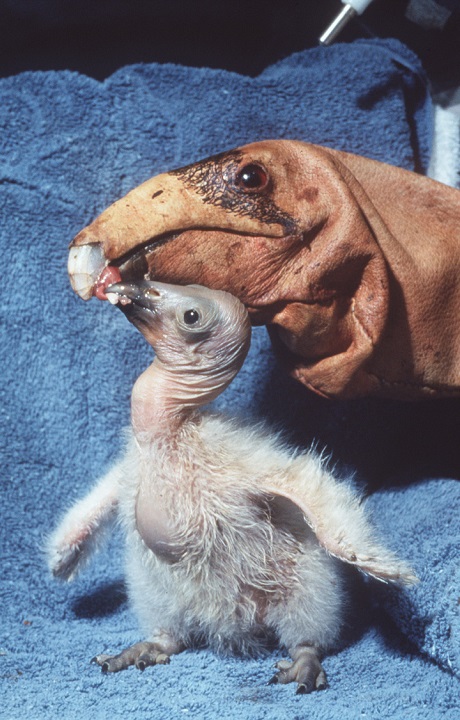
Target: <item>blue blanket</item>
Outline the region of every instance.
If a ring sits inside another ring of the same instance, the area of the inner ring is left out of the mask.
[[[459,631],[458,516],[460,493],[456,480],[433,473],[422,448],[411,461],[407,439],[414,412],[404,406],[368,401],[338,404],[316,398],[282,375],[274,360],[264,328],[255,329],[250,355],[241,373],[216,404],[226,411],[266,417],[300,443],[326,443],[341,472],[353,471],[370,493],[369,505],[386,543],[412,563],[422,582],[415,588],[399,592],[375,582],[357,581],[352,596],[349,641],[342,650],[324,660],[331,687],[325,692],[295,697],[293,686],[266,686],[279,653],[264,659],[221,658],[207,651],[188,651],[172,659],[171,665],[104,676],[88,660],[99,651],[117,651],[140,638],[136,622],[126,602],[122,572],[122,540],[116,532],[82,577],[66,587],[48,577],[42,550],[44,539],[64,510],[85,493],[121,448],[121,428],[128,422],[130,389],[137,375],[152,360],[148,346],[117,310],[105,303],[80,301],[70,290],[66,274],[67,245],[71,238],[105,206],[151,175],[241,143],[275,137],[298,138],[366,155],[408,168],[425,169],[430,155],[431,109],[418,60],[397,42],[363,42],[295,54],[253,79],[222,71],[151,65],[124,68],[102,83],[71,72],[30,72],[0,81],[0,228],[3,263],[1,315],[2,391],[1,573],[0,714],[8,720],[25,714],[36,719],[125,717],[146,718],[338,719],[375,718],[458,718]],[[458,414],[457,405],[434,405],[414,413],[425,418],[442,411]],[[443,432],[442,458],[450,455]]]

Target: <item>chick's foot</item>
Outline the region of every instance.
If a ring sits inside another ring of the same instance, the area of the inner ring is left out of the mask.
[[[168,664],[170,661],[170,655],[166,653],[164,647],[154,642],[143,641],[145,642],[139,642],[127,648],[117,655],[113,656],[102,654],[96,656],[90,661],[99,665],[103,673],[113,673],[123,670],[132,665],[135,665],[137,669],[143,671],[146,667],[158,664]]]
[[[279,683],[284,684],[292,682],[297,682],[296,694],[304,694],[312,692],[314,690],[321,690],[327,688],[327,680],[325,672],[320,662],[319,655],[316,648],[309,646],[297,646],[289,651],[293,661],[283,660],[279,661],[275,666],[278,671],[270,680],[269,684]]]

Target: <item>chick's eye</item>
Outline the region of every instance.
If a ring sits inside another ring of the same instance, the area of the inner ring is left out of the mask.
[[[250,163],[239,170],[238,174],[236,176],[236,185],[244,190],[251,191],[259,191],[266,188],[269,181],[269,177],[267,172],[261,165],[254,163]]]
[[[199,321],[200,317],[200,315],[198,311],[194,309],[189,309],[184,312],[184,316],[183,317],[185,324],[189,325],[190,326],[195,324]]]

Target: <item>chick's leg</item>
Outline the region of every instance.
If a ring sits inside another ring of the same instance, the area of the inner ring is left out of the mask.
[[[278,683],[284,684],[292,682],[297,682],[296,694],[309,693],[316,689],[317,690],[325,689],[327,686],[327,680],[325,672],[320,661],[320,657],[318,649],[313,646],[301,644],[289,649],[289,653],[293,661],[283,660],[279,661],[276,665],[278,672],[269,680],[269,684]]]
[[[158,664],[169,664],[171,655],[180,653],[184,649],[184,645],[176,641],[167,632],[163,632],[150,641],[139,642],[127,648],[117,655],[113,656],[102,654],[98,655],[91,660],[100,666],[103,673],[114,673],[125,669],[132,665],[142,671],[147,667]]]

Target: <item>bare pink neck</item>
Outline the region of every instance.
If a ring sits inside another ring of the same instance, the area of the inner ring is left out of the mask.
[[[146,442],[165,434],[169,435],[177,429],[201,406],[213,400],[229,383],[235,373],[217,373],[210,375],[172,370],[155,358],[154,362],[143,372],[134,385],[131,401],[131,420],[135,436],[139,442]]]
[[[131,400],[131,420],[135,436],[139,441],[151,439],[166,432],[170,432],[176,425],[180,425],[187,414],[174,399],[173,392],[175,383],[156,361],[140,375],[133,388]]]

